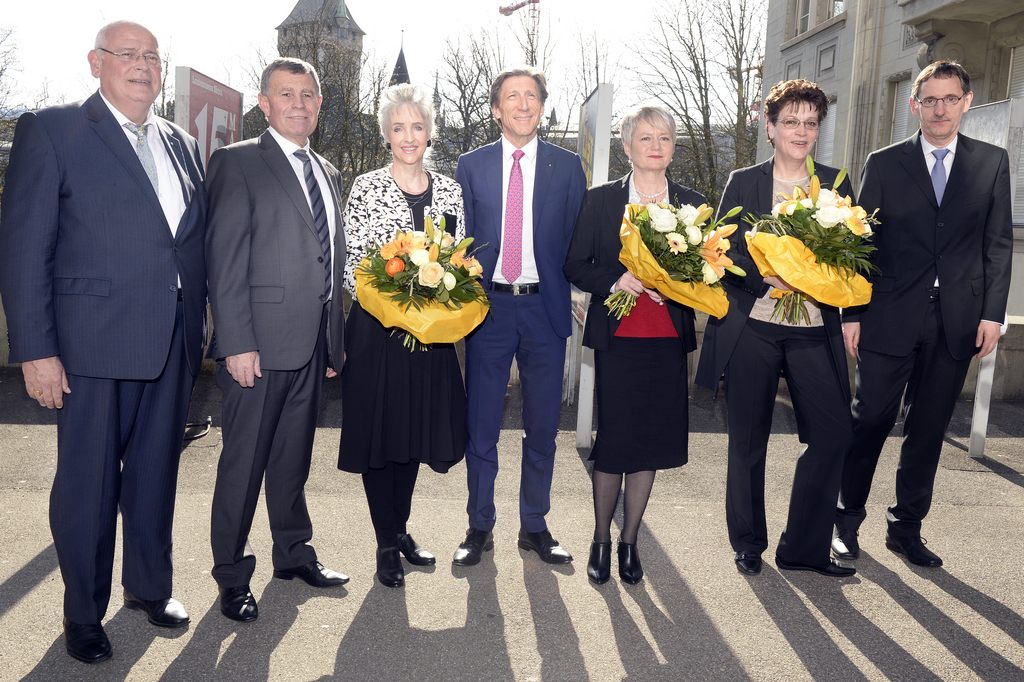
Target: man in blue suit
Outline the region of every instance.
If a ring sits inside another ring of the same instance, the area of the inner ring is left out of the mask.
[[[512,358],[517,358],[522,393],[524,430],[520,499],[519,548],[535,551],[546,563],[569,563],[573,557],[552,538],[544,518],[549,509],[566,340],[571,333],[570,288],[561,270],[587,185],[579,156],[538,139],[537,135],[547,95],[545,74],[531,69],[514,69],[499,74],[489,90],[492,113],[504,132],[500,140],[461,156],[455,175],[463,190],[468,234],[474,237],[483,271],[483,285],[488,291],[492,314],[466,340],[466,366],[468,441],[466,457],[469,493],[468,511],[470,527],[465,540],[454,553],[453,564],[466,566],[478,563],[482,552],[493,548],[492,530],[495,524],[494,484],[498,468],[497,445]]]
[[[26,113],[18,120],[7,176],[0,227],[0,288],[8,324],[11,362],[21,362],[28,394],[46,407],[58,409],[58,460],[50,501],[50,523],[65,589],[63,621],[67,653],[82,662],[95,663],[111,657],[111,646],[101,624],[110,599],[118,508],[123,518],[123,581],[125,606],[145,612],[154,626],[185,627],[190,621],[182,605],[172,598],[172,524],[179,456],[194,380],[200,368],[206,336],[205,195],[197,142],[176,126],[154,116],[151,107],[161,89],[161,58],[156,38],[146,28],[131,22],[116,22],[101,29],[88,56],[93,76],[100,79],[99,91],[84,102]]]

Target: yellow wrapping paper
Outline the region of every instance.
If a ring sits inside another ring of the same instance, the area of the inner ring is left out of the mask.
[[[711,287],[703,283],[690,283],[672,280],[668,273],[659,265],[644,243],[638,228],[631,223],[628,212],[624,217],[620,230],[621,249],[618,260],[648,288],[654,289],[672,300],[695,309],[703,311],[720,319],[728,312],[729,303],[723,287]]]
[[[860,273],[848,278],[831,268],[819,266],[813,253],[798,239],[788,236],[780,236],[765,232],[759,232],[754,235],[745,233],[749,251],[762,276],[778,276],[794,287],[822,304],[843,308],[867,304],[871,299],[872,286]]]
[[[365,259],[355,273],[357,298],[361,307],[372,315],[386,327],[401,329],[410,333],[420,342],[425,344],[440,343],[454,343],[463,338],[483,321],[489,309],[482,299],[462,304],[461,309],[450,309],[441,303],[429,303],[418,311],[411,306],[407,312],[393,302],[391,293],[382,293],[370,284],[373,275],[362,269],[369,262]],[[475,287],[483,297],[483,291],[478,282]]]

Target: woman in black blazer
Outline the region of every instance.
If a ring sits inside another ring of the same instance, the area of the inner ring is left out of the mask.
[[[592,452],[595,531],[587,571],[591,580],[601,585],[610,577],[611,519],[625,478],[624,522],[617,550],[621,580],[636,584],[643,574],[636,548],[637,531],[653,485],[656,470],[681,466],[687,462],[687,353],[696,349],[693,311],[645,288],[618,260],[621,243],[618,235],[627,203],[669,202],[675,206],[706,203],[703,195],[668,181],[665,173],[674,151],[675,123],[670,113],[659,107],[643,107],[624,117],[621,125],[623,146],[633,165],[633,173],[587,191],[562,272],[571,283],[592,295],[582,342],[595,350],[598,435]],[[605,299],[620,288],[639,297],[630,315],[618,321],[604,304]]]
[[[766,457],[779,376],[785,376],[795,412],[800,441],[805,447],[796,465],[787,523],[776,551],[776,565],[785,570],[809,570],[835,577],[853,575],[855,569],[835,562],[828,553],[845,452],[852,437],[849,378],[838,309],[808,301],[805,305],[812,324],[793,325],[771,317],[775,300],[768,297],[773,288],[791,289],[788,284],[776,277],[762,277],[750,256],[742,234],[750,225],[742,221],[731,242],[730,259],[747,273],[744,278],[727,273],[723,280],[730,304],[728,314],[722,319],[708,318],[695,383],[716,391],[724,372],[729,435],[726,509],[729,534],[739,572],[756,576],[762,567],[761,554],[768,546],[764,499]],[[816,140],[819,124],[827,112],[827,96],[814,84],[800,78],[774,85],[765,103],[768,137],[776,151],[773,158],[762,164],[732,172],[717,213],[721,216],[736,206],[743,206],[743,214],[767,215],[780,200],[780,192],[792,195],[794,184],[809,188],[806,158]],[[832,189],[838,170],[818,164],[815,169],[823,187]],[[847,179],[837,190],[841,196],[853,195]]]

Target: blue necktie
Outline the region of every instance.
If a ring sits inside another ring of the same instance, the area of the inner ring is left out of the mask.
[[[319,185],[313,172],[311,160],[305,150],[294,151],[294,155],[303,161],[303,173],[316,229],[324,255],[325,279],[325,301],[330,297],[332,289],[333,270],[332,265],[330,235],[325,206]]]
[[[936,160],[931,173],[931,179],[937,202],[940,206],[942,201],[947,179],[943,160],[950,150],[944,148],[935,150],[931,153],[935,156]]]

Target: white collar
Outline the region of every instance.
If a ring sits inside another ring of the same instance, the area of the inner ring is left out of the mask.
[[[939,148],[929,142],[922,133],[920,137],[923,151],[926,157]],[[949,153],[955,156],[957,143],[959,137],[958,133],[947,146],[943,148],[950,150]]]
[[[282,150],[288,157],[298,150],[304,150],[312,159],[312,155],[308,139],[305,146],[298,146],[292,141],[286,138],[272,127],[268,127],[268,130],[282,149]]]
[[[527,160],[536,158],[539,137],[535,135],[527,144],[520,148]],[[503,134],[501,140],[503,157],[511,158],[513,153],[517,149]]]
[[[104,97],[102,91],[98,91],[103,101],[109,109],[117,121],[119,126],[123,127],[127,123],[136,124],[129,119]],[[149,107],[148,114],[144,125],[156,125],[156,117],[151,106]]]

